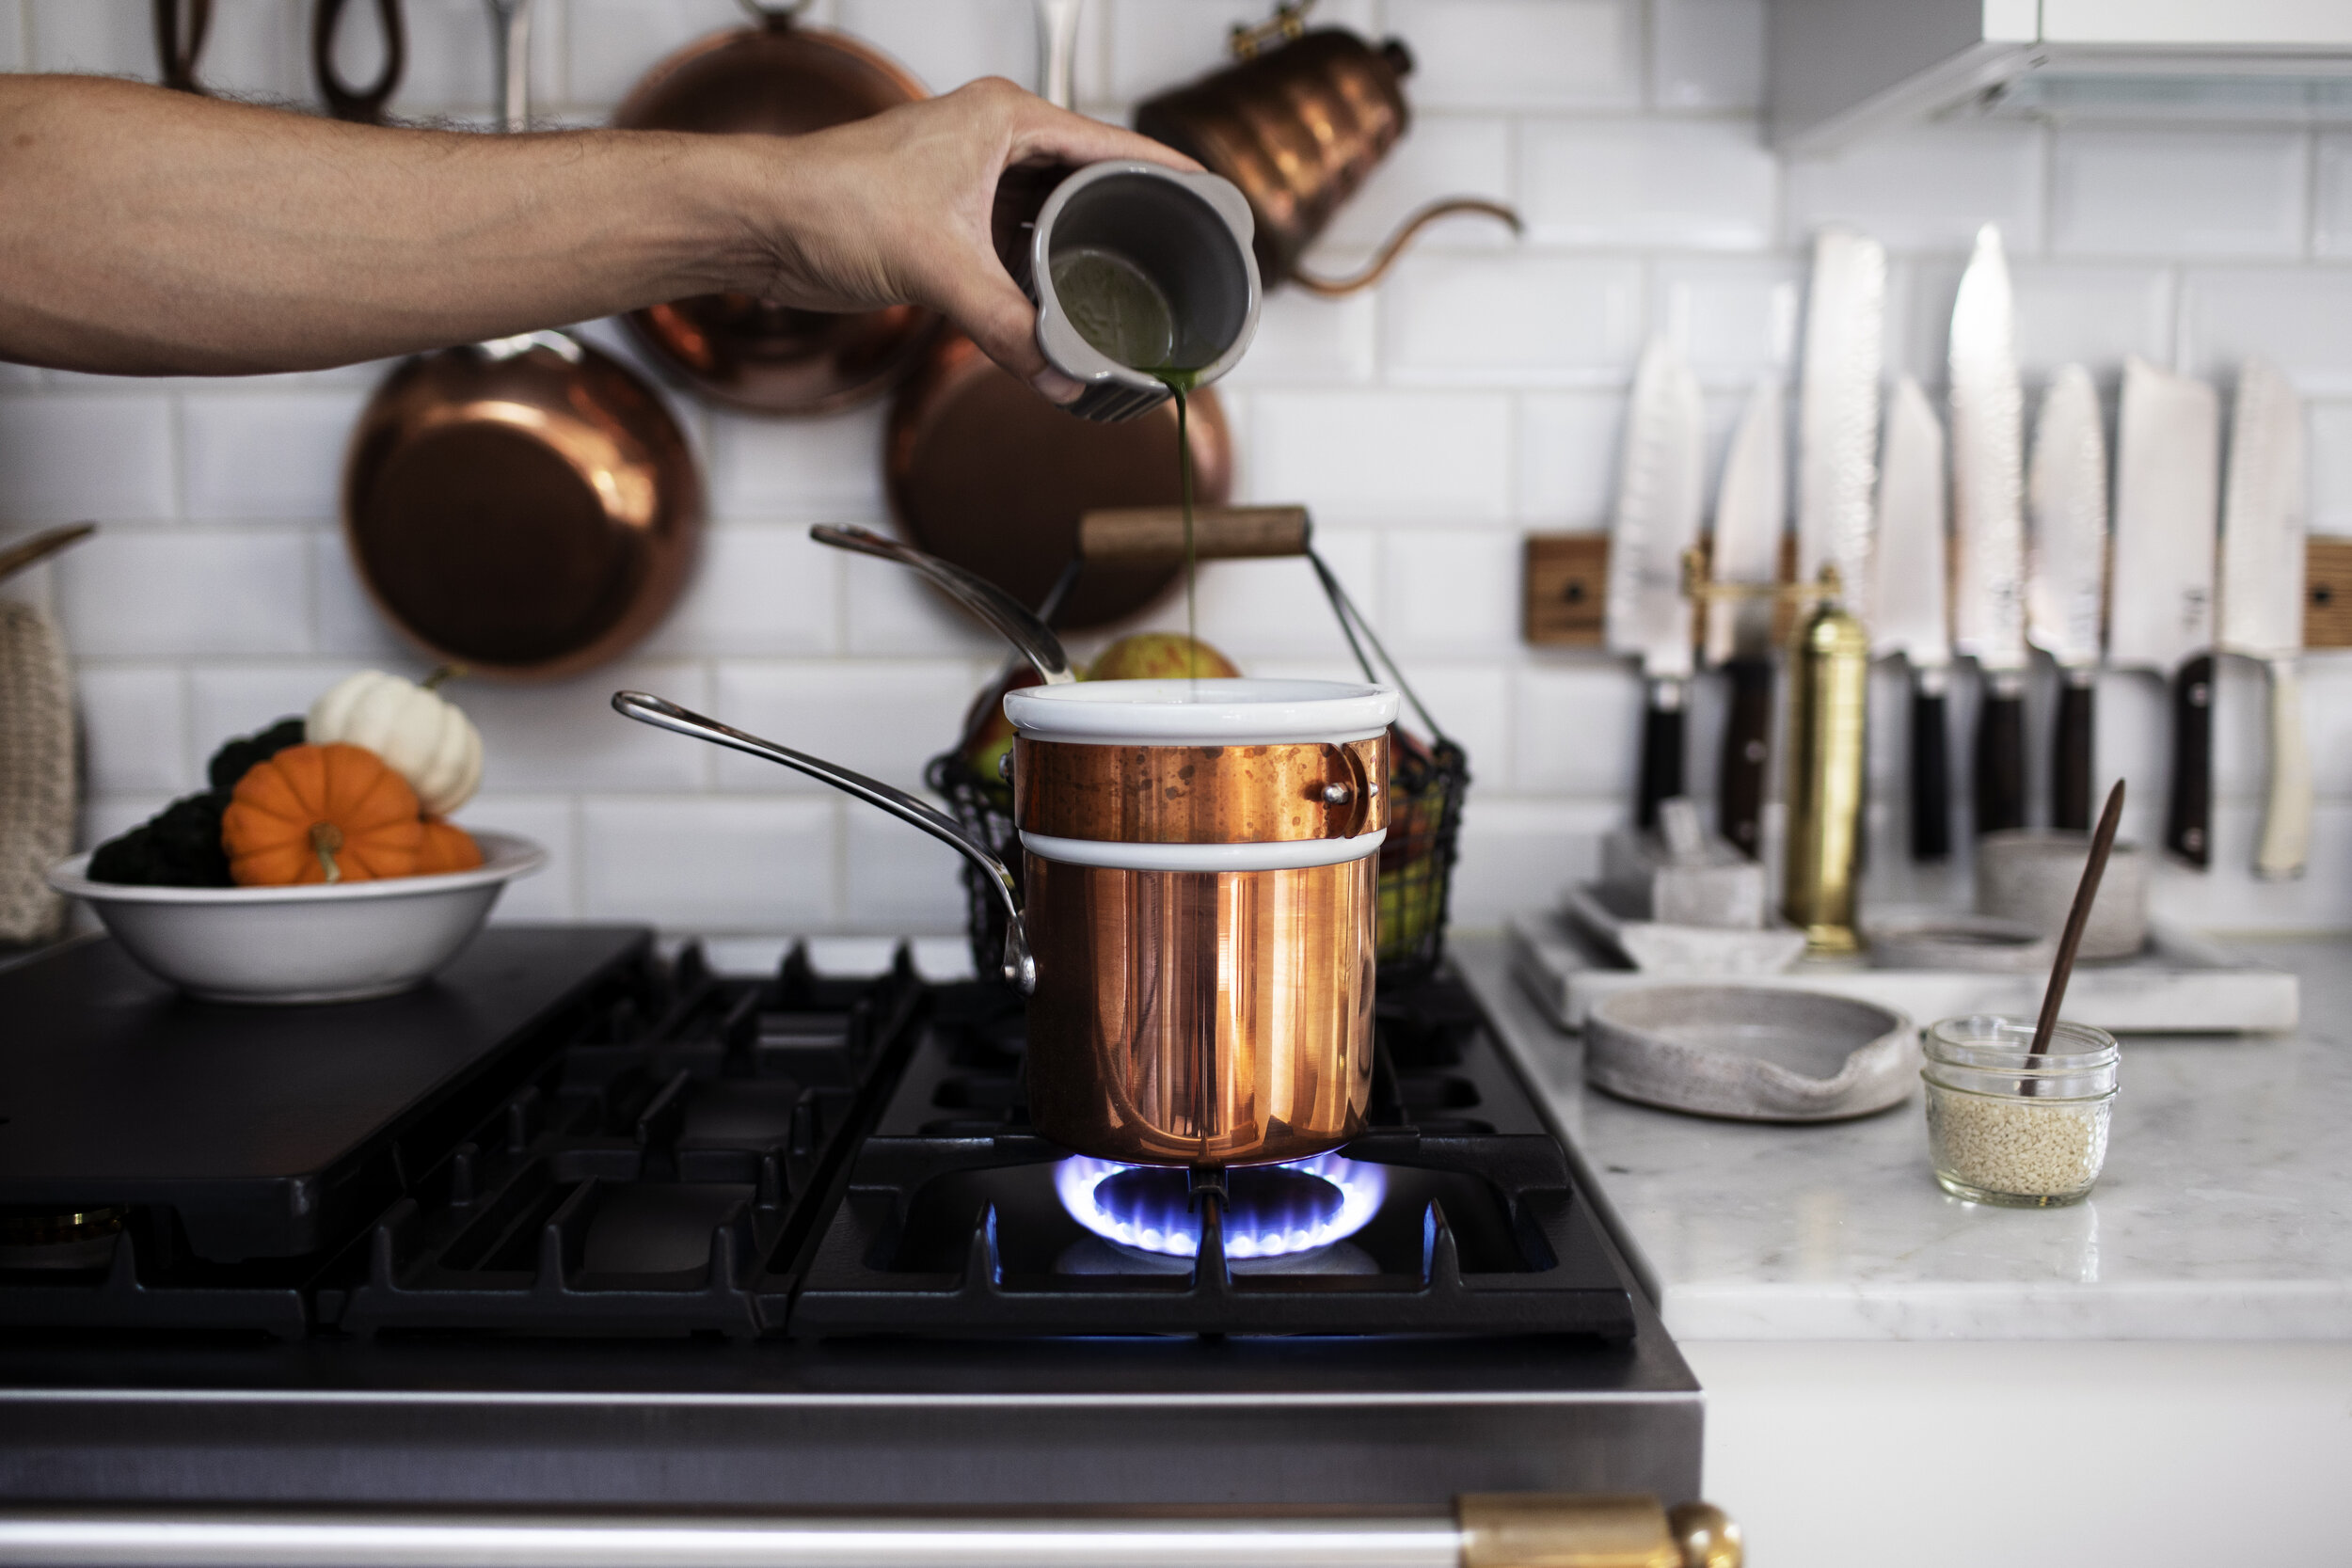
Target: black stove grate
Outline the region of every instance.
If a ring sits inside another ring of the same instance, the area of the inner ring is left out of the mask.
[[[1385,1167],[1389,1190],[1373,1222],[1349,1240],[1291,1259],[1230,1259],[1220,1203],[1200,1202],[1199,1251],[1189,1260],[1137,1258],[1096,1238],[1064,1211],[1050,1175],[1064,1152],[1027,1132],[1021,1086],[1020,1018],[993,987],[948,991],[874,1132],[860,1148],[844,1195],[787,1307],[790,1331],[805,1338],[885,1332],[936,1336],[1375,1334],[1577,1334],[1621,1339],[1634,1332],[1631,1301],[1556,1143],[1459,982],[1444,978],[1380,1003],[1372,1131],[1341,1151],[1346,1159]]]

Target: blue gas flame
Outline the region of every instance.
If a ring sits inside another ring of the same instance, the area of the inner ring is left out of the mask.
[[[1225,1244],[1233,1259],[1261,1259],[1310,1252],[1346,1238],[1363,1227],[1378,1210],[1386,1193],[1386,1168],[1327,1153],[1278,1166],[1237,1168],[1226,1173],[1236,1197],[1226,1208]],[[1189,1258],[1200,1250],[1200,1212],[1186,1200],[1184,1180],[1172,1173],[1166,1182],[1104,1184],[1137,1166],[1073,1155],[1056,1166],[1055,1185],[1065,1209],[1086,1228],[1112,1243],[1149,1253]],[[1252,1170],[1287,1171],[1316,1179],[1337,1193],[1338,1202],[1254,1202],[1239,1188],[1254,1180]]]

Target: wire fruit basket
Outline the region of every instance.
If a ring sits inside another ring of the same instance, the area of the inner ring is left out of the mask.
[[[1444,735],[1327,563],[1303,540],[1297,552],[1309,561],[1365,679],[1379,685],[1383,669],[1429,734],[1426,742],[1397,726],[1391,729],[1389,830],[1378,857],[1375,936],[1379,985],[1400,987],[1427,977],[1442,960],[1451,879],[1457,856],[1461,812],[1470,776],[1465,752]],[[999,779],[983,777],[957,749],[931,758],[925,777],[967,831],[988,846],[1020,879],[1022,860],[1009,784]],[[967,862],[962,873],[967,897],[967,927],[977,974],[996,974],[1004,949],[1005,913],[997,894]]]

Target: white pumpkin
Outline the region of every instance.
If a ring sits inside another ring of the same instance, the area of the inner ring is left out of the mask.
[[[412,786],[426,816],[445,816],[462,805],[478,788],[484,751],[478,732],[462,712],[432,689],[380,671],[367,671],[344,678],[316,700],[307,715],[305,738],[311,744],[345,743],[371,750]]]

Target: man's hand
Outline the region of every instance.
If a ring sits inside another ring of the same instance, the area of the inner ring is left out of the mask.
[[[1083,388],[1048,366],[1035,344],[1035,309],[1008,276],[992,245],[992,207],[999,177],[1013,165],[1136,159],[1188,170],[1200,166],[1156,141],[1059,109],[999,78],[974,82],[946,95],[760,150],[776,165],[775,203],[748,216],[773,273],[755,293],[813,309],[855,309],[905,301],[926,305],[946,314],[996,361],[1057,403],[1074,399]]]

